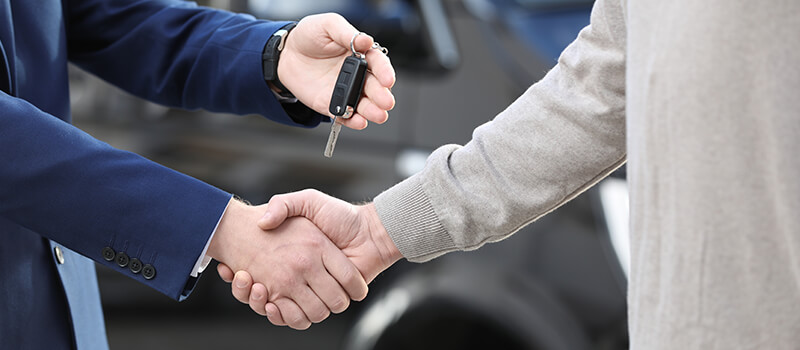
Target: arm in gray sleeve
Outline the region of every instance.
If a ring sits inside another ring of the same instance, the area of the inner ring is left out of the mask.
[[[625,22],[623,10],[617,0],[598,0],[592,12],[591,24],[582,30],[577,38],[562,54],[556,67],[493,120],[475,129],[472,140],[464,146],[446,145],[436,150],[429,158],[424,170],[389,189],[375,198],[377,212],[392,239],[404,257],[411,261],[422,262],[455,250],[473,250],[486,243],[502,240],[526,225],[570,200],[625,163]]]

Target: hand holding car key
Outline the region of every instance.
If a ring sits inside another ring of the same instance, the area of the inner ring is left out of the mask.
[[[354,42],[357,37],[364,33],[358,32],[353,37],[350,42],[350,47],[353,55],[345,58],[336,81],[333,91],[329,107],[329,111],[333,116],[331,129],[324,153],[325,157],[331,158],[341,129],[341,124],[336,122],[338,117],[348,119],[354,114],[363,90],[367,69],[367,63],[365,55],[355,50],[354,46]],[[389,53],[387,49],[382,47],[375,41],[372,48],[381,50],[385,54]]]

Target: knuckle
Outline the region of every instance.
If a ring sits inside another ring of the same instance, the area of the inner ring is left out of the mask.
[[[269,294],[270,298],[275,299],[281,296],[285,296],[287,291],[295,287],[299,284],[296,279],[292,274],[288,273],[282,273],[275,276],[272,281],[274,290],[271,289]]]
[[[311,188],[308,188],[298,192],[299,195],[306,197],[311,197],[318,196],[321,192],[315,189]]]
[[[360,277],[355,270],[351,268],[347,268],[342,271],[342,277],[341,275],[342,280],[341,282],[345,285],[349,286],[349,292],[355,292],[361,289],[361,284]]]
[[[294,255],[293,264],[297,270],[302,271],[308,271],[312,269],[314,265],[313,260],[309,256],[302,254]]]
[[[337,313],[337,314],[345,311],[349,306],[350,300],[344,297],[340,296],[335,299],[331,304],[331,310],[333,313]]]
[[[283,201],[282,200],[284,195],[282,194],[277,194],[279,195],[274,195],[270,197],[269,201],[266,203],[273,204]]]
[[[304,317],[301,313],[300,310],[293,310],[285,313],[284,314],[284,319],[290,324],[298,324],[304,321]]]
[[[326,17],[325,18],[332,22],[337,22],[346,21],[344,17],[337,13],[329,12],[329,13],[322,14]]]
[[[314,251],[319,251],[323,249],[329,241],[329,239],[325,236],[321,234],[315,234],[308,238],[308,243],[311,249],[314,249]]]

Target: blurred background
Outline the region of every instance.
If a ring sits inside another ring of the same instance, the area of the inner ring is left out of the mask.
[[[393,90],[398,104],[385,125],[372,125],[364,131],[342,130],[333,159],[322,157],[330,124],[310,130],[277,125],[260,116],[239,116],[170,109],[140,100],[74,68],[70,73],[74,123],[95,137],[222,188],[255,203],[266,202],[271,195],[313,187],[348,201],[365,201],[422,168],[428,154],[441,144],[468,142],[475,127],[490,120],[555,65],[559,53],[589,21],[592,0],[206,0],[199,4],[276,20],[295,20],[319,12],[338,12],[387,48],[397,71],[397,83]],[[98,272],[111,349],[215,349],[245,346],[275,349],[626,349],[627,195],[623,169],[585,194],[506,240],[470,253],[454,253],[426,264],[398,263],[376,279],[366,300],[302,332],[274,326],[231,297],[229,286],[219,279],[212,264],[190,299],[180,304],[124,276],[100,267]]]

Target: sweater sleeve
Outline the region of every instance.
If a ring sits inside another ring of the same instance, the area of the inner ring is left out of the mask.
[[[593,8],[590,25],[583,29],[576,40],[565,49],[554,68],[493,120],[475,129],[472,140],[464,146],[446,145],[436,150],[429,158],[423,170],[376,197],[375,204],[380,218],[400,252],[410,261],[423,262],[454,250],[474,250],[486,243],[501,240],[575,197],[625,163],[625,21],[622,8],[617,0],[598,0]]]

